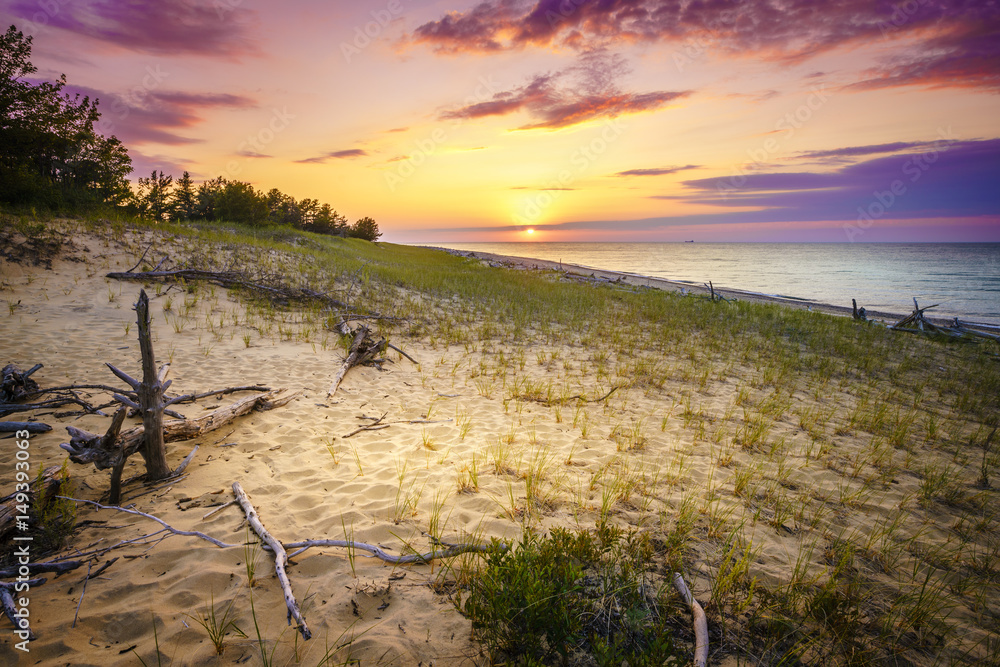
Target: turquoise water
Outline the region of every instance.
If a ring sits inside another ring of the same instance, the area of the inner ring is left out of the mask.
[[[928,314],[1000,325],[1000,243],[932,244],[928,243],[808,244],[739,243],[440,243],[439,247],[542,259],[699,284],[711,281],[717,286],[804,299],[850,307],[852,297],[867,309],[909,314],[915,296],[921,305],[941,304]]]

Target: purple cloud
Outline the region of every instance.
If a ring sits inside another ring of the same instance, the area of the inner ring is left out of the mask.
[[[673,101],[690,95],[692,91],[657,91],[645,93],[622,92],[618,86],[618,80],[629,72],[627,66],[619,56],[610,54],[603,49],[593,49],[581,54],[577,64],[559,72],[535,75],[526,85],[496,93],[489,99],[444,112],[439,116],[443,119],[470,119],[505,115],[525,111],[537,120],[517,129],[558,129],[598,119],[657,110]]]
[[[921,150],[875,158],[828,172],[763,173],[684,181],[683,185],[695,192],[678,198],[688,203],[711,205],[728,208],[756,207],[757,211],[729,214],[758,221],[815,220],[840,220],[856,218],[859,210],[885,208],[881,215],[898,219],[913,218],[1000,215],[1000,194],[995,185],[995,174],[1000,172],[1000,139],[985,140],[920,142]]]
[[[657,176],[673,174],[681,171],[701,168],[699,164],[682,166],[655,168],[643,168],[627,170],[614,174],[619,177],[644,176]]]
[[[332,158],[339,159],[345,159],[368,156],[368,152],[362,149],[346,149],[326,153],[322,155],[296,160],[295,163],[302,164],[318,164],[323,163]]]
[[[100,133],[108,136],[115,135],[127,145],[155,143],[170,145],[183,145],[204,141],[184,136],[175,132],[193,127],[203,122],[203,111],[218,108],[243,109],[256,107],[256,101],[249,97],[225,93],[202,93],[138,88],[123,95],[101,91],[83,86],[67,85],[64,90],[70,94],[77,94],[100,100],[99,109],[101,116],[96,127]]]
[[[931,147],[935,142],[897,142],[882,144],[842,148],[838,149],[800,152],[797,158],[808,159],[845,158],[882,153],[889,153]]]
[[[190,54],[233,58],[257,52],[247,37],[244,23],[238,19],[254,16],[252,11],[241,7],[239,12],[234,12],[229,4],[221,2],[212,3],[187,0],[159,0],[155,2],[143,2],[139,0],[82,0],[71,2],[53,2],[50,6],[55,9],[43,11],[48,25],[98,40],[114,46],[138,52],[169,55]],[[13,16],[29,21],[34,21],[43,4],[30,0],[18,0],[10,5],[9,10]]]
[[[848,0],[836,3],[818,3],[807,0],[747,0],[738,3],[690,2],[679,0],[539,0],[530,3],[507,0],[484,0],[467,11],[451,13],[417,27],[409,37],[411,43],[426,44],[443,53],[487,53],[530,46],[544,48],[592,48],[596,45],[627,42],[712,44],[715,52],[738,58],[754,57],[796,63],[850,44],[868,44],[877,41],[895,48],[888,59],[864,73],[864,80],[854,85],[860,88],[878,88],[907,85],[962,86],[1000,90],[1000,5],[994,2],[983,3],[966,0],[930,0],[908,3],[893,3],[886,0]]]

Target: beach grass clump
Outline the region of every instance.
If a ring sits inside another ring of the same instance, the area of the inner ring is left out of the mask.
[[[669,606],[666,594],[657,588],[647,571],[654,549],[647,535],[605,524],[594,531],[571,531],[556,528],[547,536],[526,532],[520,545],[514,550],[491,550],[487,555],[482,569],[470,582],[469,590],[458,603],[494,662],[504,660],[524,664],[579,664],[588,659],[602,665],[684,665],[682,650],[674,645],[673,631],[664,612]]]

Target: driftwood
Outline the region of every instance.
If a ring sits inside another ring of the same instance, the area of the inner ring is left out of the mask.
[[[42,368],[43,364],[36,364],[26,371],[22,371],[14,364],[7,364],[0,372],[0,402],[9,403],[23,400],[38,389],[37,383],[29,378],[33,373]]]
[[[17,584],[6,582],[0,582],[0,606],[19,632],[25,632],[27,641],[36,639],[35,633],[31,630],[28,616],[18,616],[12,595],[15,592]],[[37,586],[45,583],[46,579],[40,578],[18,583],[30,586]]]
[[[41,433],[51,431],[52,427],[48,424],[37,422],[18,422],[2,421],[0,424],[0,432],[9,432],[26,431],[30,433]]]
[[[288,623],[294,618],[298,630],[306,641],[311,638],[311,633],[300,611],[285,570],[288,558],[286,551],[280,542],[271,535],[263,525],[253,506],[239,482],[234,482],[232,488],[237,501],[245,512],[247,520],[251,527],[264,543],[270,547],[274,555],[276,573],[283,592],[286,605],[288,609]]]
[[[709,645],[707,623],[707,618],[700,604],[695,599],[680,573],[675,573],[673,582],[675,587],[691,610],[694,622],[695,638],[695,652],[694,663],[695,667],[706,667],[708,657]]]
[[[80,406],[85,413],[107,416],[101,411],[106,405],[96,407],[76,397],[61,397],[36,403],[26,404],[0,404],[0,418],[14,413],[53,408],[73,404]]]
[[[497,548],[504,550],[508,548],[505,544],[493,545],[458,544],[447,545],[445,549],[435,550],[422,554],[416,553],[397,556],[389,554],[379,547],[375,545],[349,540],[327,539],[325,540],[307,540],[288,543],[285,547],[297,550],[288,555],[292,557],[298,555],[312,547],[339,547],[358,550],[368,551],[375,557],[385,562],[396,565],[403,564],[426,564],[436,559],[447,558],[470,552],[484,552]]]
[[[18,412],[23,412],[64,406],[70,404],[78,405],[87,413],[103,414],[100,409],[107,406],[94,407],[71,391],[77,387],[64,387],[42,391],[30,376],[44,366],[40,363],[23,372],[15,364],[9,364],[0,371],[0,418]],[[44,394],[60,392],[58,397],[34,403],[23,403]]]
[[[233,271],[217,272],[193,269],[176,269],[174,270],[157,270],[142,272],[113,272],[106,274],[108,278],[123,280],[136,280],[145,281],[156,278],[190,281],[195,280],[203,280],[227,288],[239,288],[262,295],[274,300],[287,301],[318,301],[328,306],[346,309],[349,305],[327,294],[303,287],[292,287],[283,285],[277,277],[256,279],[252,279],[241,273]]]
[[[868,321],[867,318],[866,310],[864,307],[858,308],[856,300],[852,298],[852,315],[853,319],[860,321]]]
[[[151,334],[148,296],[141,290],[135,307],[142,364],[142,381],[135,379],[108,363],[108,367],[136,393],[138,401],[133,401],[122,395],[116,393],[115,398],[123,403],[141,411],[144,429],[143,434],[144,443],[140,451],[145,462],[147,479],[159,479],[170,475],[171,471],[166,459],[163,431],[163,411],[171,402],[163,396],[171,381],[165,379],[168,366],[158,373],[156,369]]]
[[[158,517],[134,509],[118,506],[105,505],[94,501],[63,496],[56,496],[57,498],[74,502],[90,504],[100,509],[109,509],[150,519],[160,524],[164,528],[149,535],[145,535],[137,539],[145,539],[165,532],[175,535],[197,537],[211,543],[220,548],[234,547],[239,545],[226,543],[198,531],[185,531],[174,528]],[[110,547],[87,554],[73,554],[79,558],[89,555],[102,554],[115,547]],[[119,544],[124,545],[136,542],[138,540],[128,540]]]
[[[0,540],[5,539],[16,525],[17,517],[25,513],[18,511],[17,506],[26,503],[18,501],[18,493],[13,493],[7,497],[0,499]],[[37,494],[41,492],[47,497],[51,497],[58,493],[61,482],[60,477],[60,467],[52,466],[45,469],[42,474],[41,491],[38,488],[38,482],[37,478],[30,482],[28,504],[32,504]]]
[[[347,357],[335,376],[328,392],[328,397],[334,395],[348,370],[355,366],[367,363],[376,363],[375,356],[384,352],[388,344],[384,337],[376,341],[371,340],[369,328],[361,324],[352,334],[353,340]]]
[[[927,319],[924,313],[938,305],[919,307],[918,302],[914,296],[914,309],[912,313],[890,326],[891,330],[918,334],[939,335],[955,339],[964,339],[968,336],[1000,342],[1000,335],[995,335],[979,330],[961,322],[955,317],[952,326],[945,326],[934,323]]]
[[[210,413],[194,419],[166,420],[162,422],[164,442],[170,442],[194,438],[224,426],[235,419],[256,409],[267,410],[285,405],[298,396],[298,392],[290,392],[284,389],[275,389],[262,394],[242,398],[227,406],[221,407]],[[93,463],[99,470],[113,467],[121,454],[120,449],[126,457],[137,452],[143,441],[144,426],[137,426],[120,433],[117,447],[101,441],[105,438],[73,427],[67,427],[72,440],[59,446],[70,453],[70,459],[75,463],[84,464]]]
[[[0,577],[16,577],[19,573],[20,568],[27,568],[29,574],[54,573],[58,576],[63,573],[74,570],[85,564],[84,560],[72,560],[71,561],[32,563],[0,568]]]

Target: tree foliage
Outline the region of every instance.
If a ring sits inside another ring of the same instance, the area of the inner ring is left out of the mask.
[[[352,225],[328,204],[309,198],[299,200],[274,188],[263,193],[250,183],[218,177],[196,186],[187,170],[179,180],[156,169],[147,177],[139,177],[132,188],[127,179],[133,168],[125,146],[114,136],[106,137],[94,130],[100,118],[97,100],[65,94],[66,79],[64,75],[54,82],[32,83],[29,78],[38,70],[30,61],[32,39],[11,26],[0,37],[0,202],[21,205],[40,205],[53,209],[76,209],[94,204],[126,205],[139,215],[158,222],[197,220],[237,222],[252,225],[284,225],[319,233],[354,237],[374,241],[381,236],[377,223],[368,216]]]
[[[369,217],[365,217],[360,219],[351,227],[350,236],[374,242],[382,235],[375,220]]]
[[[98,101],[62,93],[67,81],[64,75],[55,82],[32,83],[26,79],[38,70],[30,61],[32,37],[24,35],[12,25],[0,38],[0,201],[17,204],[40,204],[56,208],[74,207],[94,203],[120,205],[130,195],[126,176],[131,172],[131,161],[125,148],[116,137],[104,137],[96,132],[95,123],[99,120]]]

